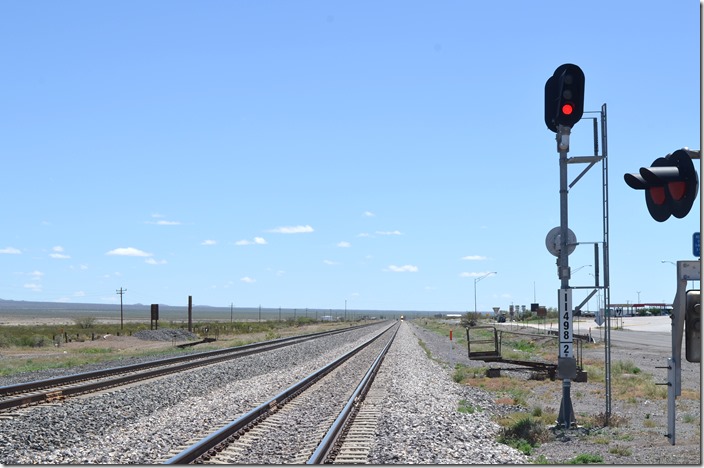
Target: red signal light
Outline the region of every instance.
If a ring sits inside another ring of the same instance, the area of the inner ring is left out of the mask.
[[[687,183],[683,181],[676,181],[672,182],[669,182],[667,186],[671,196],[673,200],[678,201],[685,197],[687,189]]]
[[[666,200],[665,189],[661,186],[655,186],[648,189],[653,202],[655,205],[660,206],[664,204]]]
[[[573,105],[570,103],[565,103],[562,107],[562,113],[565,115],[570,115],[573,113],[574,109]]]

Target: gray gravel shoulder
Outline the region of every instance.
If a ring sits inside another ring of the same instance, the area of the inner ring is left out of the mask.
[[[612,415],[621,422],[617,427],[597,428],[590,431],[571,431],[566,434],[559,434],[533,451],[530,460],[545,460],[551,463],[566,463],[582,453],[602,456],[604,463],[623,464],[701,464],[701,365],[684,361],[682,386],[685,396],[678,397],[676,422],[677,444],[673,446],[664,435],[667,431],[667,398],[649,399],[622,399],[612,398]],[[423,327],[423,319],[407,322],[435,360],[440,363],[450,376],[456,363],[476,368],[487,366],[485,362],[468,360],[466,346],[450,346],[449,336],[442,336]],[[580,424],[580,419],[605,413],[604,382],[572,383],[572,395],[573,407]],[[631,361],[643,371],[653,375],[655,382],[666,382],[666,369],[657,369],[667,362],[662,354],[646,349],[618,349],[612,352],[612,363],[616,360]],[[547,380],[526,399],[528,407],[521,410],[529,412],[536,407],[556,409],[560,407],[562,382]],[[603,363],[605,353],[602,346],[584,353],[584,360],[591,359]],[[454,333],[464,332],[459,324]],[[514,411],[516,407],[505,407],[504,411]],[[518,378],[523,378],[520,373],[512,373]]]
[[[500,427],[491,420],[498,408],[493,402],[491,396],[482,390],[457,384],[452,380],[442,365],[428,357],[418,341],[417,328],[403,321],[394,343],[384,361],[374,384],[386,387],[387,395],[383,403],[383,415],[377,427],[377,443],[369,453],[369,462],[375,464],[506,464],[527,463],[528,459],[521,453],[506,445],[495,442]],[[460,406],[471,408],[471,412],[458,412]]]

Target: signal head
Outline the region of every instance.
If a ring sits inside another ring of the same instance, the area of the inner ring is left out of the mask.
[[[558,126],[561,125],[572,128],[582,117],[584,108],[584,74],[579,66],[572,64],[563,64],[555,70],[554,75],[547,80],[545,87],[545,121],[548,128],[554,132],[558,132]]]

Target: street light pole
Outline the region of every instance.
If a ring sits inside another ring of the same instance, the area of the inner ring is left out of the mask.
[[[481,280],[493,274],[497,274],[497,272],[489,272],[480,277],[474,279],[474,307],[475,317],[477,313],[477,283]]]

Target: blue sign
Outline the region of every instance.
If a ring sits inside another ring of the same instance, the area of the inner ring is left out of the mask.
[[[693,255],[696,257],[700,257],[700,241],[701,235],[700,237],[700,232],[695,232],[693,235]]]

